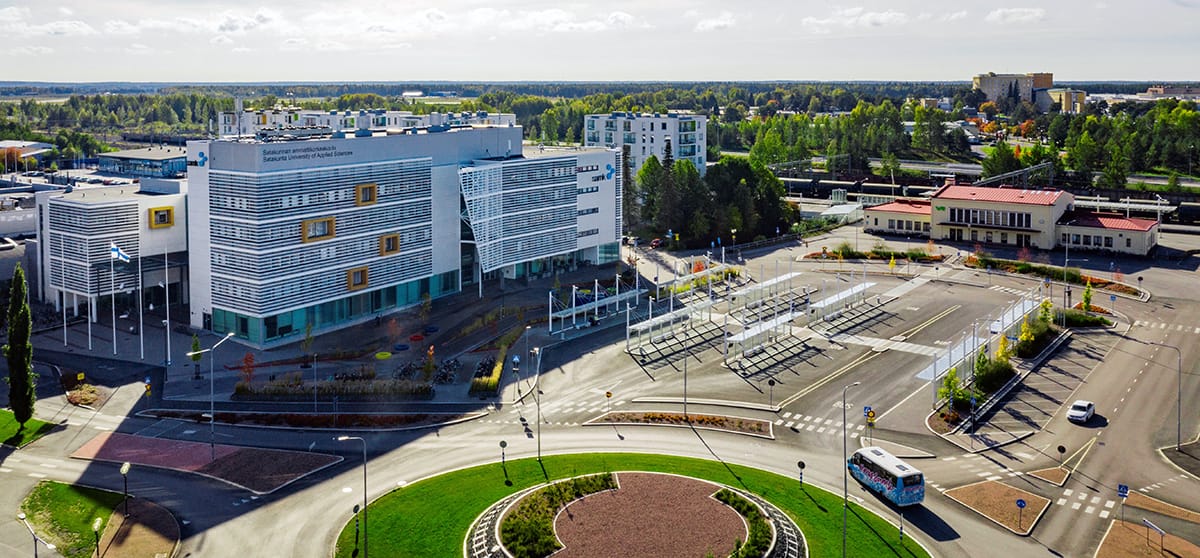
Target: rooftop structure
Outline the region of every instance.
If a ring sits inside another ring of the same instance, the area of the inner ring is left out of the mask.
[[[157,178],[166,178],[182,176],[186,169],[186,151],[183,147],[165,146],[156,146],[145,148],[104,153],[98,155],[100,171],[129,176]]]
[[[315,129],[326,130],[325,133],[365,130],[383,131],[416,128],[466,126],[516,126],[515,114],[480,111],[455,113],[435,113],[420,115],[407,111],[391,111],[379,109],[348,111],[327,111],[290,108],[278,108],[267,110],[252,110],[221,112],[218,118],[218,134],[223,137],[234,136],[253,136],[265,130],[290,130],[299,131]]]

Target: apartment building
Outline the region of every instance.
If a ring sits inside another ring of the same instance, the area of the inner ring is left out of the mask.
[[[669,142],[675,160],[690,160],[702,176],[705,172],[707,160],[706,144],[706,133],[707,117],[702,115],[670,113],[666,114],[652,114],[625,112],[614,112],[609,114],[594,114],[585,116],[584,133],[584,145],[619,149],[623,146],[629,146],[630,166],[635,177],[648,157],[655,156],[661,162],[666,154],[665,149]]]

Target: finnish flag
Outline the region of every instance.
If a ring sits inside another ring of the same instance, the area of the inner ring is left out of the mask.
[[[115,243],[110,243],[110,255],[111,259],[116,259],[122,262],[126,263],[130,261],[130,256],[121,250]]]

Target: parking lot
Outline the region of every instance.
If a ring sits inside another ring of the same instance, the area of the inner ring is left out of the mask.
[[[1076,332],[1057,352],[1054,357],[1026,377],[1024,381],[1011,391],[999,405],[980,421],[979,432],[983,434],[990,430],[1014,433],[1041,430],[1064,405],[1072,403],[1071,395],[1083,382],[1091,370],[1101,363],[1104,356],[1115,341],[1115,337],[1102,333]]]

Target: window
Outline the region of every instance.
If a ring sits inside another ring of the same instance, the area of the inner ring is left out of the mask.
[[[582,216],[591,214],[595,214],[599,212],[599,207],[593,207],[595,208],[590,208],[578,210],[577,213],[578,216]]]
[[[587,122],[587,129],[590,130],[594,130],[595,128],[595,119],[589,119]]]
[[[173,227],[173,207],[149,208],[149,227],[152,229]]]
[[[889,219],[888,222],[888,229],[895,229],[895,219]]]
[[[1132,239],[1130,238],[1126,238],[1125,247],[1127,248],[1131,248],[1132,246]]]
[[[578,231],[577,236],[581,238],[583,237],[597,235],[600,231],[597,229],[590,229],[588,230]]]
[[[1112,237],[1104,237],[1104,247],[1107,248],[1112,248],[1113,246],[1113,241]]]
[[[930,233],[931,223],[927,222],[926,222],[924,223],[923,224],[923,231],[927,233]]]
[[[380,256],[384,256],[398,253],[400,250],[400,234],[389,234],[380,237],[379,242],[379,252]]]
[[[351,269],[346,272],[348,290],[359,290],[365,288],[368,283],[368,267],[360,267]]]
[[[1000,232],[1000,243],[1003,244],[1008,244],[1008,233],[1004,232]]]
[[[367,184],[361,184],[356,186],[356,206],[362,206],[371,205],[377,202],[377,185],[373,183],[369,183]]]
[[[335,236],[335,217],[328,217],[326,218],[316,219],[303,221],[301,225],[302,241],[306,243],[331,238]]]

